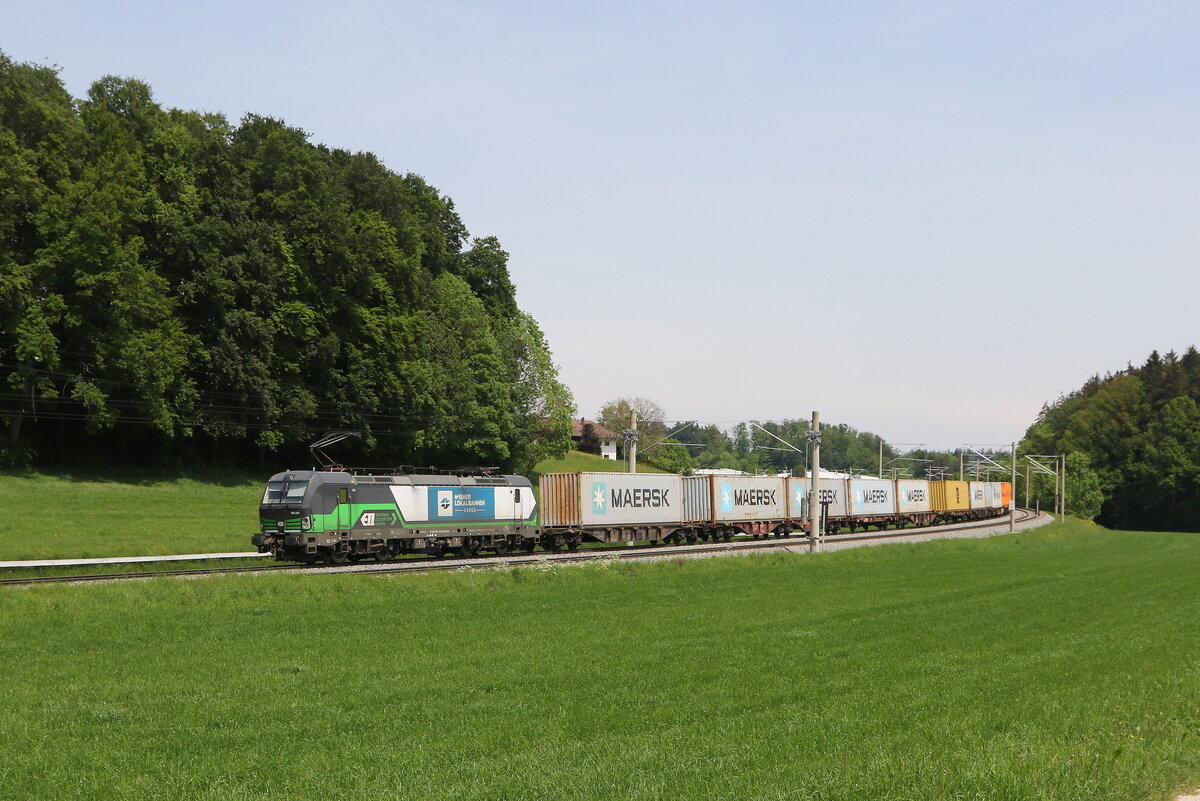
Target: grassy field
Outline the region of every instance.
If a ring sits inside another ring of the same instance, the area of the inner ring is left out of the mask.
[[[535,469],[537,473],[574,472],[626,472],[625,460],[609,460],[597,455],[574,451],[569,451],[563,459],[548,459],[538,463]],[[638,473],[660,473],[665,472],[639,461],[638,468]]]
[[[124,472],[37,473],[0,473],[0,497],[7,499],[0,507],[0,561],[251,551],[250,536],[258,530],[258,506],[267,476],[243,474],[186,478]],[[538,472],[622,470],[624,463],[572,451],[563,460],[548,460],[538,464]],[[641,472],[662,472],[648,468]]]
[[[1158,801],[1200,784],[1200,536],[1113,533],[1070,522],[1008,537],[862,549],[813,557],[788,554],[636,565],[506,570],[401,578],[354,576],[230,577],[79,587],[42,587],[0,592],[0,798],[359,799],[397,798],[472,799],[965,799]]]
[[[0,474],[0,535],[0,561],[12,560],[251,551],[249,538],[258,528],[258,508],[266,478],[244,475],[164,478],[158,475],[130,473],[40,473]]]

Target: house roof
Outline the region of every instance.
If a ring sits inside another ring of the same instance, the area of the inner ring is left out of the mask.
[[[593,427],[594,434],[599,438],[610,438],[617,439],[618,435],[597,422],[584,419],[572,419],[573,430],[572,437],[577,438],[582,437],[584,424],[590,422]]]

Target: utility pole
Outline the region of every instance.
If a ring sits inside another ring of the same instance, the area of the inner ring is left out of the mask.
[[[1065,520],[1065,454],[1060,456],[1061,473],[1060,486],[1060,514],[1064,522]]]
[[[1066,476],[1065,461],[1065,453],[1062,457],[1062,468],[1061,491],[1061,509],[1062,519],[1065,523],[1065,508],[1066,504],[1065,499]]]
[[[1011,457],[1012,461],[1011,468],[1010,516],[1010,523],[1009,530],[1011,534],[1015,531],[1016,496],[1017,464],[1017,460],[1016,443],[1012,443]]]
[[[1025,487],[1025,492],[1026,508],[1030,508],[1031,486],[1030,488],[1031,476],[1030,465],[1026,464]]]
[[[626,433],[627,440],[628,444],[627,451],[629,466],[629,473],[637,473],[637,410],[631,410],[630,428]]]
[[[879,478],[883,478],[883,441],[880,437],[879,446],[879,470],[877,474]]]
[[[959,481],[964,480],[964,468],[965,448],[960,448],[960,466]]]
[[[1059,509],[1061,497],[1061,471],[1060,458],[1056,455],[1053,460],[1054,467],[1055,489],[1055,493],[1053,501],[1053,505],[1052,516],[1057,517],[1059,513]]]
[[[806,435],[812,446],[812,459],[811,468],[812,472],[809,487],[809,537],[810,553],[820,552],[820,536],[819,532],[820,518],[819,484],[820,468],[820,435],[819,412],[813,411],[810,431]]]
[[[1057,515],[1061,514],[1060,510],[1062,506],[1062,455],[1055,456],[1055,487],[1054,514]]]

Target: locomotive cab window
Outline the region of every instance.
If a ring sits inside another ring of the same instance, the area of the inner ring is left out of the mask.
[[[302,481],[272,481],[268,482],[262,501],[263,504],[293,504],[302,502],[309,481]]]

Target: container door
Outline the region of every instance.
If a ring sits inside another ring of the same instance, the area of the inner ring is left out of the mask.
[[[351,510],[349,488],[345,487],[341,487],[338,491],[337,518],[337,528],[340,530],[346,530],[350,528],[351,524]]]

